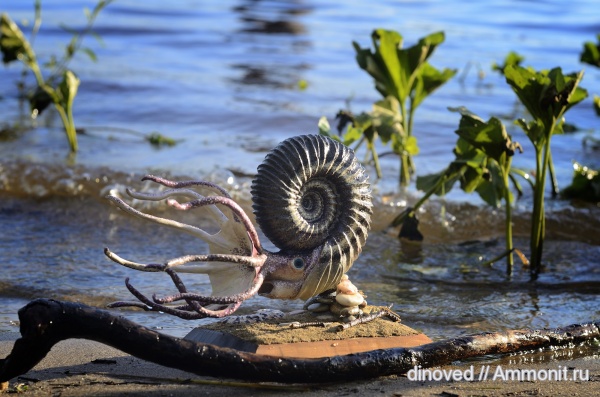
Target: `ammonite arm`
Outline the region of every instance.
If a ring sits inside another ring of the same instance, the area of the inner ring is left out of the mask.
[[[208,275],[211,282],[213,296],[205,296],[197,295],[184,297],[187,305],[180,307],[167,306],[164,299],[147,298],[126,280],[126,286],[141,302],[115,302],[111,307],[136,306],[151,310],[158,310],[185,318],[219,317],[230,314],[238,308],[242,301],[255,294],[263,280],[263,276],[259,274],[260,269],[266,259],[252,223],[240,207],[230,199],[228,194],[217,186],[206,182],[173,182],[151,176],[143,178],[175,188],[152,194],[142,194],[128,190],[128,194],[139,200],[158,200],[169,199],[169,203],[174,207],[183,210],[200,207],[207,209],[207,212],[220,228],[217,233],[211,234],[197,227],[172,220],[142,213],[115,196],[108,196],[109,200],[129,214],[190,233],[208,243],[210,255],[188,255],[169,260],[161,265],[151,264],[142,264],[124,259],[106,248],[105,253],[111,260],[130,268],[145,271],[167,271],[175,266],[180,271],[191,273],[204,273]],[[212,196],[206,197],[188,188],[196,185],[207,187],[226,196]],[[172,278],[180,293],[188,293],[180,279],[172,272]],[[181,204],[171,198],[176,196],[194,199],[190,202]],[[217,206],[219,204],[230,216],[228,218]],[[223,301],[223,296],[231,297],[230,301]]]

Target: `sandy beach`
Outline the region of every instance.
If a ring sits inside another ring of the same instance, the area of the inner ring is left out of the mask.
[[[436,381],[410,379],[424,374],[414,373],[410,376],[405,375],[386,377],[371,380],[329,384],[288,385],[284,384],[242,382],[235,380],[203,377],[140,360],[110,347],[92,341],[74,339],[61,342],[54,347],[45,359],[29,372],[10,381],[7,391],[22,390],[26,396],[115,396],[119,395],[162,396],[213,395],[219,396],[243,395],[328,395],[441,396],[587,396],[596,395],[600,389],[600,361],[597,353],[591,356],[569,359],[573,354],[561,354],[568,359],[552,359],[539,363],[540,357],[530,359],[525,355],[493,361],[478,361],[436,368],[438,375],[452,371],[468,375],[471,367],[475,379],[471,381],[442,380]],[[541,375],[548,374],[548,369],[570,377],[575,373],[589,376],[587,381],[566,379],[557,380],[503,380],[500,374],[516,370],[523,369]],[[0,356],[5,357],[10,351],[15,340],[20,336],[16,333],[0,333]],[[488,367],[488,381],[478,381],[478,374]]]

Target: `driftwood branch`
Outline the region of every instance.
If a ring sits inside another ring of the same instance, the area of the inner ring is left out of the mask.
[[[460,337],[412,348],[395,348],[328,358],[308,359],[290,359],[253,354],[177,338],[156,332],[109,312],[80,304],[43,299],[31,302],[19,311],[22,337],[15,342],[12,352],[0,362],[0,382],[7,381],[30,370],[45,357],[55,343],[70,338],[81,338],[100,342],[147,361],[201,375],[264,381],[291,382],[329,382],[405,373],[418,364],[423,368],[447,364],[453,361],[489,354],[507,353],[583,342],[600,337],[600,322],[572,326],[551,330],[517,330]]]

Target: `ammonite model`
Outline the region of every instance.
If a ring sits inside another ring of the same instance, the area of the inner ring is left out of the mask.
[[[255,217],[262,231],[281,251],[272,253],[262,247],[255,228],[247,215],[225,190],[209,182],[198,181],[174,182],[148,175],[142,180],[149,180],[171,188],[154,194],[144,194],[127,190],[128,194],[135,199],[156,201],[167,199],[170,205],[181,210],[202,207],[221,230],[212,235],[198,227],[142,213],[115,196],[107,197],[125,212],[165,225],[179,229],[198,237],[208,243],[209,254],[181,256],[159,264],[142,264],[126,260],[105,248],[106,255],[119,264],[142,271],[163,271],[169,274],[178,289],[178,294],[161,298],[154,296],[150,299],[142,294],[126,280],[126,286],[141,302],[115,302],[111,307],[136,306],[151,310],[158,310],[188,319],[226,316],[234,312],[243,301],[256,294],[277,299],[307,299],[330,290],[334,290],[360,253],[369,231],[372,204],[368,176],[351,149],[328,137],[317,135],[305,135],[287,139],[272,150],[259,167],[251,188]],[[212,288],[212,296],[189,293],[175,270],[179,272],[208,274]],[[191,187],[201,188],[218,195],[204,196]],[[190,200],[182,203],[173,198]]]

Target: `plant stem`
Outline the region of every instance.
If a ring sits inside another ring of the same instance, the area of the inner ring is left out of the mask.
[[[398,215],[392,222],[392,226],[397,226],[401,224],[406,216],[409,216],[418,210],[438,189],[446,183],[451,176],[448,169],[447,169],[444,174],[431,189],[430,189],[412,206],[412,210],[407,214],[404,212]],[[465,172],[467,166],[465,165],[456,173],[460,175]]]
[[[512,159],[512,156],[508,156],[503,167],[501,167],[503,176],[504,186],[505,215],[505,227],[506,249],[508,251],[506,272],[508,276],[512,275],[514,261],[512,252],[513,250],[512,227],[512,209],[510,195],[509,177]]]
[[[542,205],[543,207],[543,197],[544,183],[541,177],[542,171],[542,153],[541,149],[536,148],[536,172],[535,179],[536,179],[534,192],[533,209],[531,221],[530,252],[531,259],[530,272],[532,278],[536,278],[539,271],[539,266],[540,260],[538,257],[538,248],[540,241],[540,230],[542,222],[541,218],[543,215]],[[540,199],[540,191],[542,193]]]
[[[539,148],[536,147],[536,179],[533,208],[531,240],[530,244],[531,252],[531,262],[530,273],[532,278],[536,280],[541,268],[541,263],[545,233],[545,212],[544,205],[545,183],[549,166],[550,152],[550,139],[552,135],[555,123],[554,118],[546,136],[546,141],[543,147]]]
[[[408,164],[407,157],[408,153],[402,147],[402,151],[403,152],[399,153],[400,157],[400,163],[399,182],[401,187],[407,187],[410,179],[410,174],[408,174]],[[410,126],[408,120],[405,101],[400,101],[400,108],[402,119],[402,123],[403,131],[398,133],[400,142],[404,142],[409,134],[409,130]]]
[[[554,169],[554,166],[551,154],[549,156],[549,166],[550,178],[552,190],[552,198],[556,198],[558,196],[559,190],[558,183]]]
[[[373,147],[371,151],[373,156],[373,160],[376,172],[377,178],[380,179],[382,178],[382,174],[380,165],[379,161],[379,157],[377,153],[375,148],[374,143],[372,145]]]
[[[65,109],[61,106],[59,104],[55,104],[55,107],[59,114],[63,123],[69,144],[71,152],[75,153],[78,149],[76,134],[76,130],[74,122],[71,108]]]

